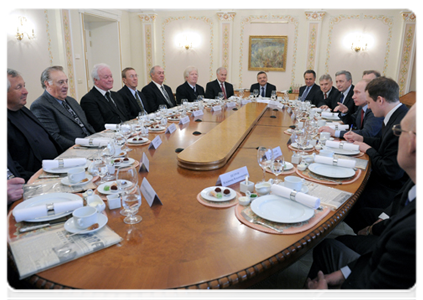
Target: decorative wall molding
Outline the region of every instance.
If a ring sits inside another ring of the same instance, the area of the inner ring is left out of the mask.
[[[386,16],[382,15],[340,15],[330,19],[329,26],[328,40],[326,53],[327,55],[325,65],[325,72],[329,74],[329,67],[330,51],[332,39],[332,35],[334,26],[345,20],[354,19],[371,19],[381,21],[384,25],[388,26],[388,33],[386,45],[385,49],[384,66],[382,71],[382,75],[386,73],[388,66],[392,37],[393,17]]]
[[[403,18],[404,24],[404,29],[402,33],[402,36],[400,52],[400,57],[398,71],[397,81],[399,85],[400,92],[400,96],[401,96],[409,92],[410,85],[411,79],[411,73],[413,68],[415,48],[416,28],[416,17],[414,13],[410,12],[401,12]]]
[[[71,33],[70,18],[70,14],[69,10],[62,9],[62,23],[64,36],[65,48],[65,52],[67,69],[68,85],[69,91],[69,95],[74,98],[77,98],[76,91],[75,83],[74,68],[74,61]]]
[[[150,77],[150,71],[154,64],[155,54],[155,49],[154,44],[155,46],[154,31],[155,21],[157,17],[157,14],[140,14],[138,16],[142,22],[143,30],[143,35],[144,55],[145,69],[146,75],[145,77],[146,79],[144,83],[146,84]]]
[[[244,35],[245,25],[250,24],[258,20],[277,21],[284,21],[289,24],[290,23],[294,25],[295,27],[293,41],[293,53],[291,58],[292,60],[291,81],[290,86],[293,86],[295,82],[296,60],[297,56],[299,23],[298,19],[296,17],[289,15],[271,15],[271,17],[268,15],[260,15],[256,16],[252,15],[241,20],[240,31],[239,59],[239,83],[241,87],[243,80],[242,76],[243,64],[244,59],[243,58],[244,54],[243,50],[244,44]],[[291,37],[287,38],[290,44]],[[287,63],[289,60],[287,55],[287,57]],[[247,65],[248,66],[247,58]],[[248,58],[248,52],[247,55]]]
[[[209,18],[204,16],[200,17],[194,16],[189,16],[187,17],[184,16],[180,17],[170,17],[162,21],[162,66],[165,71],[166,67],[166,63],[165,58],[166,58],[165,45],[166,41],[165,38],[165,33],[167,26],[176,21],[187,20],[200,21],[204,22],[209,25],[210,31],[210,38],[209,42],[210,52],[209,77],[212,78],[213,74],[213,21]]]
[[[45,23],[46,27],[46,31],[48,43],[48,50],[49,54],[50,64],[51,66],[53,63],[53,58],[51,42],[50,30],[49,25],[48,10],[44,10]]]
[[[326,12],[322,11],[306,11],[305,13],[307,21],[309,22],[308,31],[307,53],[306,56],[306,69],[317,70],[318,66],[317,65],[318,60],[317,60],[320,41],[321,24]]]
[[[231,12],[218,12],[217,15],[219,19],[220,23],[221,40],[220,41],[220,51],[221,63],[218,65],[225,67],[228,71],[229,74],[231,74],[230,69],[231,63],[230,58],[231,60],[232,48],[232,33],[233,21],[237,13]],[[214,79],[211,75],[210,80]]]

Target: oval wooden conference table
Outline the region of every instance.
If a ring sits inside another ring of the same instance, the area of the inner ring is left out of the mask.
[[[196,122],[192,116],[189,124],[177,125],[177,130],[171,134],[160,133],[162,144],[155,150],[145,147],[132,147],[133,151],[129,152],[130,157],[140,161],[144,151],[150,161],[150,171],[139,173],[139,185],[145,176],[163,204],[150,207],[144,199],[139,212],[143,219],[139,224],[126,225],[118,210],[105,209],[109,220],[107,225],[124,239],[119,244],[37,274],[27,279],[36,288],[117,289],[191,289],[246,288],[289,266],[314,247],[341,222],[365,186],[369,173],[369,166],[353,184],[331,186],[354,194],[336,211],[332,211],[312,229],[296,234],[270,234],[253,229],[240,222],[235,215],[236,206],[228,208],[212,208],[201,204],[196,197],[204,188],[216,185],[219,175],[246,166],[253,182],[262,181],[262,170],[256,161],[257,146],[281,147],[285,157],[289,162],[293,152],[286,146],[290,136],[284,133],[293,122],[286,109],[275,111],[262,103],[250,103],[237,110],[230,108],[217,112],[205,111],[202,122]],[[192,151],[197,143],[208,142],[209,150],[202,149],[203,153],[193,153],[194,157],[215,156],[219,148],[225,148],[225,143],[237,144],[228,137],[232,131],[228,128],[219,139],[212,129],[231,120],[234,131],[239,126],[245,134],[221,168],[204,171],[179,167],[181,158],[174,150],[181,148]],[[250,115],[257,116],[256,120],[246,125],[241,121]],[[239,192],[239,183],[229,186]],[[266,172],[266,180],[276,177]],[[153,139],[157,135],[149,134],[149,140]],[[360,158],[369,159],[366,154]],[[234,125],[234,119],[240,126]]]

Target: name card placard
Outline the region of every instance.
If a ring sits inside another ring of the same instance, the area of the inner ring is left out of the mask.
[[[282,152],[280,146],[277,147],[272,149],[273,155],[273,157],[277,157],[282,156]],[[272,157],[271,156],[271,152],[272,151],[268,150],[265,155],[266,155],[266,157],[269,161]]]
[[[184,116],[186,117],[181,118],[179,122],[179,124],[183,124],[182,125],[186,124],[190,122],[189,116]]]
[[[163,205],[156,193],[146,178],[143,178],[140,189],[142,194],[146,200],[150,207],[154,204],[156,203],[157,204]]]
[[[194,116],[192,117],[197,117],[202,116],[204,115],[203,110],[195,110],[197,111],[193,111],[192,115]]]
[[[281,103],[278,103],[277,107],[280,109],[283,109],[284,107],[285,106]]]
[[[269,106],[276,107],[279,103],[279,102],[271,100],[270,100],[268,104]]]
[[[246,166],[240,168],[230,172],[220,175],[216,184],[217,185],[221,184],[221,186],[228,186],[241,181],[245,179],[247,175],[248,177],[249,175],[248,170]]]
[[[149,161],[145,153],[143,151],[143,154],[142,158],[140,162],[139,172],[144,171],[149,172]]]
[[[228,108],[236,107],[236,103],[234,102],[228,102],[226,105],[227,109]]]
[[[156,149],[161,145],[162,141],[160,137],[161,136],[156,136],[152,141],[149,147],[149,149]]]
[[[215,112],[216,111],[221,111],[222,109],[220,105],[215,105],[217,106],[213,106],[211,110],[211,111]]]
[[[176,126],[173,122],[170,126],[168,126],[165,132],[165,133],[169,133],[171,134],[176,130]]]
[[[252,100],[242,100],[241,103],[241,105],[245,105],[252,102],[250,101]]]
[[[290,113],[291,113],[292,110],[291,107],[288,107],[287,112]]]

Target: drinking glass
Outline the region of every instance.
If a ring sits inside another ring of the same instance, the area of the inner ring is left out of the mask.
[[[274,89],[271,93],[271,98],[272,100],[276,100],[276,92]]]
[[[280,180],[276,178],[284,172],[285,164],[284,158],[282,154],[278,156],[274,155],[273,155],[270,168],[272,172],[276,177],[275,181],[274,179],[274,184],[277,184],[283,181]]]
[[[103,147],[102,154],[103,159],[104,157],[104,162],[105,162],[107,166],[107,170],[108,170],[104,179],[105,180],[107,181],[114,180],[115,177],[111,174],[111,170],[113,170],[113,175],[114,173],[114,168],[111,162],[112,157],[116,154],[116,149],[113,141],[110,141],[104,149]]]
[[[219,92],[217,97],[218,97],[219,100],[223,100],[224,99],[224,95],[223,92]]]
[[[258,97],[258,89],[254,89],[253,91],[253,95],[255,99],[256,98]]]
[[[108,170],[107,165],[104,161],[100,160],[102,161],[97,161],[93,163],[92,172],[93,170],[95,174],[100,177],[100,181],[96,183],[98,184],[96,185],[100,185],[104,183],[105,182],[103,178],[106,174]]]
[[[122,149],[122,148],[125,144],[126,140],[124,136],[119,132],[116,132],[114,136],[113,141],[115,145],[116,150],[114,155],[117,156],[119,155]]]
[[[116,180],[117,186],[119,191],[122,196],[123,197],[136,186],[138,185],[138,173],[134,167],[119,167],[117,170],[116,176]],[[124,207],[120,212],[122,215],[127,216],[128,212]]]
[[[239,92],[239,97],[242,99],[244,96],[244,89],[241,89]]]
[[[308,154],[305,151],[306,147],[309,145],[310,141],[309,135],[305,129],[301,130],[297,133],[297,144],[299,149],[301,150],[300,155],[303,156]]]
[[[141,195],[140,188],[136,185],[131,191],[126,194],[122,196],[122,204],[127,214],[127,215],[124,219],[124,223],[129,224],[134,224],[138,223],[142,220],[142,216],[136,215],[138,212],[141,205],[141,201],[142,197]]]
[[[119,128],[119,132],[124,136],[125,140],[124,149],[121,150],[130,151],[131,149],[126,146],[126,143],[128,139],[132,134],[132,126],[129,124],[120,124]]]
[[[263,177],[262,181],[264,182],[265,180],[265,176],[266,168],[270,166],[273,154],[271,148],[261,146],[258,148],[257,155],[257,160],[259,165],[263,170]]]

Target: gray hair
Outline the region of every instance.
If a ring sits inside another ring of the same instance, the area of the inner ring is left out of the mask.
[[[336,72],[335,77],[340,75],[344,75],[346,76],[346,80],[349,81],[351,80],[352,82],[352,76],[350,72],[345,70],[341,70],[341,71]]]
[[[154,74],[156,66],[157,67],[161,67],[158,65],[156,65],[152,67],[150,71],[150,76],[151,78],[153,74]]]
[[[13,77],[11,78],[21,77],[21,76],[17,71],[13,69],[7,68],[7,92],[10,89],[11,85],[10,81],[9,80],[8,76]]]
[[[329,74],[325,74],[321,76],[320,75],[319,81],[328,80],[331,82],[332,82],[332,79],[330,75]]]
[[[216,74],[220,74],[221,69],[222,70],[226,70],[226,71],[228,70],[224,67],[220,67],[216,70]]]
[[[185,69],[183,75],[185,80],[185,78],[187,78],[192,71],[196,71],[198,75],[198,70],[197,68],[193,66],[190,66]]]
[[[49,82],[50,86],[52,83],[52,79],[51,81],[50,75],[51,71],[62,71],[63,73],[63,67],[61,66],[53,66],[46,68],[41,74],[41,79],[40,77],[41,83],[41,85],[43,89],[46,89],[45,81]]]
[[[101,70],[105,68],[111,69],[110,68],[110,66],[104,63],[100,63],[95,65],[94,66],[91,72],[91,76],[93,81],[93,83],[95,83],[94,79],[99,80],[100,80],[98,73]]]

